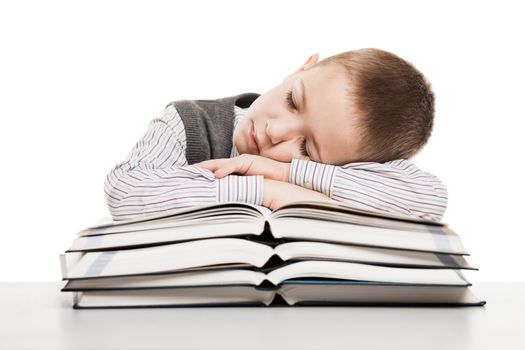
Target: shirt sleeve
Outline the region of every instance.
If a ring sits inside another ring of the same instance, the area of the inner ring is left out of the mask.
[[[366,162],[349,163],[341,166],[319,163],[308,160],[293,158],[291,164],[288,182],[321,192],[333,199],[349,205],[374,211],[382,211],[405,214],[433,221],[440,221],[447,207],[448,195],[447,189],[436,176],[422,171],[408,160],[400,159],[384,163]]]
[[[230,175],[220,179],[216,179],[212,171],[188,164],[185,156],[186,144],[184,125],[174,106],[169,106],[163,110],[161,116],[152,120],[145,135],[138,141],[129,153],[124,161],[118,164],[107,174],[104,184],[105,197],[110,213],[115,221],[132,219],[145,215],[160,214],[191,206],[218,202],[237,201],[258,205],[262,205],[263,193],[263,176],[244,176]]]

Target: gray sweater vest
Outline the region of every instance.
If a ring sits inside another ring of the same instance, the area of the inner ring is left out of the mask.
[[[256,93],[245,93],[217,99],[201,100],[181,100],[170,102],[166,107],[174,105],[180,116],[184,125],[185,129],[187,147],[186,150],[186,157],[189,165],[210,159],[225,158],[229,158],[233,147],[232,142],[235,115],[234,110],[235,105],[244,108],[248,107],[261,95]]]

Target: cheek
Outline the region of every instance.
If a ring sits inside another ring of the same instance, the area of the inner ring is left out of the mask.
[[[269,149],[267,149],[259,155],[268,158],[282,162],[290,163],[294,157],[296,153],[290,144],[281,144],[274,146]]]
[[[247,150],[247,143],[248,141],[246,135],[251,125],[251,120],[250,120],[246,117],[239,122],[239,123],[234,131],[234,133],[233,137],[235,145],[239,152],[245,153]]]

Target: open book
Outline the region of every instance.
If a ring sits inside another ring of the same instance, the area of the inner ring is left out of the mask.
[[[230,305],[272,305],[282,303],[291,305],[376,304],[484,305],[469,291],[470,284],[462,273],[462,269],[477,270],[464,259],[468,255],[456,233],[445,224],[427,221],[412,217],[361,210],[341,204],[309,201],[290,204],[273,212],[266,208],[237,202],[204,205],[178,210],[159,216],[116,222],[106,219],[77,233],[72,246],[61,257],[63,279],[68,281],[61,291],[74,293],[74,308],[168,306]]]
[[[162,273],[168,271],[183,271],[207,268],[212,266],[229,268],[235,266],[262,268],[268,264],[274,256],[271,266],[266,269],[277,268],[291,261],[312,260],[319,261],[336,261],[373,264],[375,265],[392,266],[463,269],[473,269],[462,256],[358,246],[342,245],[328,243],[303,241],[283,243],[273,248],[264,244],[243,239],[233,238],[216,238],[134,249],[79,253],[79,259],[64,272],[66,279],[73,279],[120,276],[138,274]],[[425,273],[429,270],[419,270]]]
[[[442,286],[404,285],[342,281],[318,282],[310,280],[293,280],[282,284],[277,288],[259,288],[245,285],[144,289],[112,290],[74,292],[73,307],[77,309],[88,308],[153,307],[198,306],[281,305],[275,297],[280,296],[287,305],[413,305],[483,306],[485,302],[478,299],[468,288],[459,286]]]
[[[303,201],[284,206],[272,212],[268,208],[239,202],[204,205],[182,209],[159,216],[153,216],[132,220],[114,222],[107,219],[102,223],[88,227],[78,233],[72,245],[66,252],[91,251],[105,249],[118,249],[124,247],[152,245],[200,239],[237,236],[242,237],[252,236],[273,240],[304,240],[422,251],[449,254],[468,255],[458,235],[445,224],[420,219],[415,217],[367,211],[338,203],[310,201]]]

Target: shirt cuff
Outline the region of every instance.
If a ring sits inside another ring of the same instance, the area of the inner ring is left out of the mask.
[[[217,202],[242,202],[262,206],[263,204],[263,182],[264,176],[260,175],[251,176],[229,175],[227,176],[216,180],[217,184]]]
[[[331,197],[333,181],[336,174],[337,166],[322,163],[318,163],[313,161],[293,158],[291,162],[288,182],[298,185],[302,187],[318,191],[323,193],[329,197]]]

